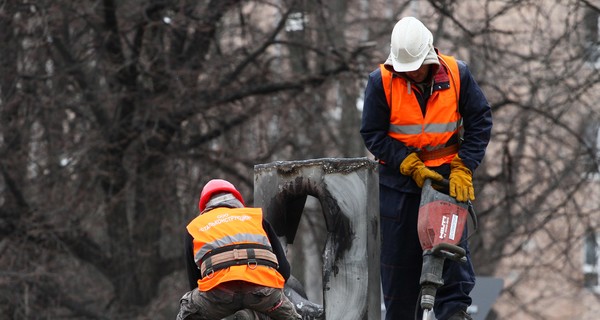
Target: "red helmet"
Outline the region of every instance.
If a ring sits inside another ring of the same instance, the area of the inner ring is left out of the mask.
[[[212,196],[218,193],[225,193],[223,192],[231,193],[236,198],[244,205],[244,201],[240,192],[236,189],[234,185],[229,182],[225,180],[219,179],[212,179],[206,184],[202,190],[198,206],[201,213],[206,207],[206,205]]]

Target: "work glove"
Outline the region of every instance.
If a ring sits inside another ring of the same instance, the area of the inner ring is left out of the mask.
[[[430,179],[437,181],[442,181],[444,176],[426,167],[422,161],[419,158],[417,154],[413,152],[406,157],[403,161],[400,166],[400,172],[404,175],[411,176],[412,178],[420,188],[422,188],[425,180]]]
[[[468,200],[474,200],[474,190],[472,182],[472,174],[471,170],[466,167],[460,157],[456,155],[451,162],[451,172],[449,178],[449,196],[456,198],[457,201],[461,202],[465,202]]]

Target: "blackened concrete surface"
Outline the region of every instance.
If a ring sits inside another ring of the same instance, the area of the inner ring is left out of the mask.
[[[379,257],[379,197],[377,163],[367,158],[323,158],[319,159],[292,161],[278,161],[266,164],[262,164],[254,166],[254,196],[255,206],[263,208],[266,217],[279,235],[284,247],[294,242],[306,200],[309,195],[319,199],[323,213],[323,218],[328,234],[323,254],[323,298],[325,314],[324,319],[381,319],[381,311]]]

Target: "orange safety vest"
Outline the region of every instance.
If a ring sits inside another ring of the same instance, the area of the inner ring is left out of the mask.
[[[428,152],[434,152],[446,147],[445,145],[452,136],[459,133],[461,118],[458,109],[458,104],[460,85],[458,65],[455,59],[451,56],[439,55],[443,70],[449,73],[449,88],[434,90],[427,101],[426,112],[424,117],[418,100],[411,92],[406,80],[400,77],[392,77],[392,73],[385,68],[383,63],[380,67],[386,98],[391,110],[390,115],[390,124],[388,135],[402,142],[407,146]],[[438,158],[423,160],[426,166],[433,167],[451,162],[458,150],[457,146],[450,153],[446,153]]]
[[[263,216],[261,208],[227,208],[221,207],[208,211],[197,217],[188,224],[187,229],[193,239],[194,260],[199,268],[205,255],[213,250],[228,246],[252,244],[272,249],[267,235],[262,226]],[[282,275],[277,271],[269,266],[248,263],[240,265],[233,265],[226,268],[214,271],[198,280],[199,291],[207,291],[224,282],[235,280],[239,280],[274,288],[283,288],[285,281]]]

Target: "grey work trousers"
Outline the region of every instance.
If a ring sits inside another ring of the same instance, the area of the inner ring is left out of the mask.
[[[267,315],[270,319],[281,320],[303,319],[296,311],[293,305],[285,295],[282,289],[266,287],[242,281],[230,281],[222,284],[208,291],[199,291],[197,288],[184,294],[180,301],[180,310],[177,316],[176,320],[219,320],[233,314],[238,310],[249,309]]]

